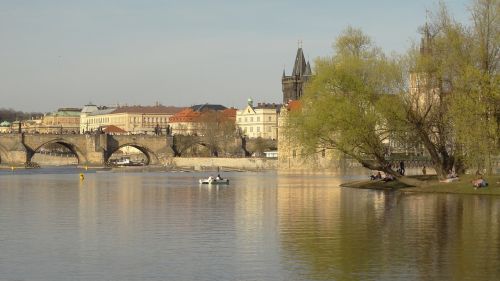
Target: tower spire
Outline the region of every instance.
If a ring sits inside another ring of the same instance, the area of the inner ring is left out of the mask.
[[[298,48],[295,60],[292,76],[301,76],[305,73],[306,67],[306,63],[302,48]]]

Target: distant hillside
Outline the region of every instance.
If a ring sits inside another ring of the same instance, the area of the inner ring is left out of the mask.
[[[25,120],[30,119],[33,117],[38,117],[43,116],[43,113],[37,112],[27,112],[17,111],[13,109],[10,109],[0,108],[0,122],[3,121],[8,121],[10,122],[18,120]]]

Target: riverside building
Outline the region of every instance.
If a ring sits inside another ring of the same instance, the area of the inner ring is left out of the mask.
[[[200,104],[185,108],[168,119],[171,125],[172,133],[178,135],[205,135],[207,130],[226,130],[230,133],[234,132],[235,121],[236,117],[236,109],[232,108],[228,108],[222,105],[214,104]]]
[[[180,111],[182,109],[177,107],[159,105],[151,106],[122,106],[107,108],[109,107],[99,107],[92,104],[87,104],[82,110],[80,117],[80,132],[83,133],[96,131],[112,125],[122,130],[128,134],[153,134],[157,128],[164,134],[169,130],[169,118]]]
[[[41,119],[41,123],[37,131],[40,133],[55,133],[68,134],[72,133],[75,134],[79,132],[80,122],[80,118],[81,108],[59,108],[57,111],[45,114]]]
[[[281,105],[277,104],[259,103],[254,107],[252,99],[248,99],[247,105],[244,109],[236,111],[236,124],[239,129],[241,134],[249,138],[258,138],[258,137],[275,140],[278,136],[278,116]]]

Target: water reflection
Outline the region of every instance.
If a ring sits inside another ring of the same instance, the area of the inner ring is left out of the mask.
[[[197,179],[207,175],[195,173],[87,173],[83,182],[79,180],[78,171],[50,172],[0,175],[0,280],[66,280],[70,277],[77,280],[459,280],[496,280],[500,274],[500,239],[499,218],[500,198],[492,197],[416,194],[338,188],[338,184],[347,178],[366,177],[364,172],[337,175],[323,174],[230,173],[230,186],[205,186],[197,184]]]
[[[300,276],[298,280],[497,280],[500,275],[499,219],[498,212],[500,205],[499,198],[489,197],[423,194],[405,195],[401,193],[332,188],[331,181],[316,180],[308,183],[295,179],[280,178],[278,186],[278,200],[279,228],[282,246],[284,250],[283,260],[284,266],[294,269],[292,275]]]

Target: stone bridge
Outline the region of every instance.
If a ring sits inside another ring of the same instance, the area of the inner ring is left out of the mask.
[[[129,135],[115,135],[99,134],[95,135],[77,134],[69,134],[65,135],[55,134],[4,134],[0,135],[0,164],[17,165],[30,163],[32,156],[44,146],[51,143],[56,143],[64,146],[74,153],[77,158],[80,165],[97,166],[104,166],[112,154],[124,146],[131,146],[137,148],[147,156],[147,164],[159,164],[164,163],[168,157],[174,156],[172,145],[173,141],[171,136]]]

